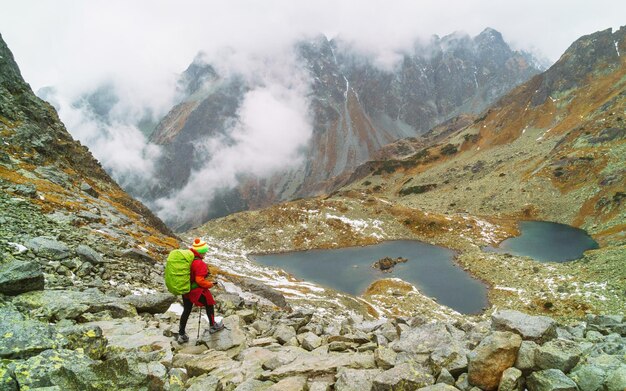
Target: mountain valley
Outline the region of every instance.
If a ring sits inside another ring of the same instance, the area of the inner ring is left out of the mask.
[[[317,120],[305,168],[256,183],[257,177],[224,196],[224,213],[244,208],[270,206],[206,221],[208,215],[200,213],[192,220],[165,223],[113,181],[87,149],[70,136],[51,105],[35,96],[23,78],[11,52],[0,35],[0,334],[0,390],[8,390],[418,390],[623,390],[626,386],[626,210],[624,206],[626,126],[626,27],[581,36],[547,71],[540,73],[522,53],[512,52],[496,31],[488,29],[475,38],[455,34],[435,41],[430,73],[447,69],[463,82],[450,85],[426,82],[417,75],[428,60],[407,56],[399,74],[388,74],[340,53],[339,44],[321,37],[298,47],[318,80],[311,91]],[[381,278],[356,297],[251,261],[254,254],[363,246],[408,238],[454,250],[456,264],[488,286],[488,304],[481,314],[465,315],[444,306],[400,278]],[[248,87],[238,79],[223,80],[209,64],[194,63],[186,72],[188,98],[171,111],[151,137],[168,149],[160,168],[173,170],[154,193],[161,195],[182,184],[194,168],[172,160],[203,132],[204,121],[222,123],[212,131],[222,133]],[[176,342],[181,300],[166,291],[163,282],[164,261],[171,249],[187,247],[196,236],[207,240],[209,271],[220,285],[212,289],[225,330],[209,334],[207,319],[193,313],[188,326],[189,344]],[[484,249],[519,233],[519,220],[553,221],[585,229],[601,246],[570,262],[550,263]],[[481,64],[484,52],[496,49],[492,64]],[[506,73],[493,77],[476,69],[497,69]],[[177,235],[170,229],[199,225]],[[425,101],[416,93],[439,98]],[[377,101],[381,91],[394,91]],[[428,88],[419,90],[420,79]]]

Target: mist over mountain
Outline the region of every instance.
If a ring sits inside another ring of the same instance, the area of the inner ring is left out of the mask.
[[[297,42],[283,58],[255,59],[239,69],[232,69],[224,59],[213,61],[200,53],[182,76],[177,90],[184,97],[159,123],[150,137],[152,143],[160,145],[161,154],[156,158],[152,185],[138,184],[127,189],[146,202],[171,225],[178,228],[198,224],[208,219],[248,208],[257,208],[285,200],[329,192],[343,182],[354,168],[371,158],[380,147],[397,139],[419,135],[435,125],[461,113],[478,113],[509,90],[538,72],[537,63],[529,54],[511,50],[500,34],[492,29],[486,29],[474,38],[459,32],[441,38],[434,35],[427,43],[417,39],[411,51],[399,53],[392,65],[376,63],[371,57],[341,39],[329,40],[322,35]],[[194,205],[186,212],[185,205]]]

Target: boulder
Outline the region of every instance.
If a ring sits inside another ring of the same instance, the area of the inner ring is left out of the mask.
[[[195,359],[185,363],[185,367],[189,376],[194,377],[209,373],[218,368],[224,369],[227,368],[239,367],[240,363],[231,359],[225,352],[215,351],[209,351]]]
[[[610,374],[608,376],[605,382],[605,386],[607,391],[621,391],[626,390],[626,365],[622,365]]]
[[[76,248],[76,252],[81,259],[85,262],[95,265],[99,265],[105,263],[104,257],[90,247],[86,245],[81,244]]]
[[[503,372],[508,368],[512,367],[515,362],[522,340],[519,335],[509,332],[504,332],[496,331],[486,337],[469,355],[468,378],[469,383],[487,391],[497,389]]]
[[[37,256],[52,260],[61,260],[67,258],[71,255],[71,250],[64,242],[58,241],[52,238],[40,236],[42,237],[36,237],[29,240],[25,243],[26,247],[33,251]]]
[[[415,363],[409,362],[405,362],[381,373],[374,378],[372,391],[410,390],[413,390],[435,384],[434,379],[429,370]]]
[[[527,379],[527,387],[529,391],[577,391],[578,389],[575,382],[569,378],[561,371],[557,369],[548,369],[532,373]]]
[[[397,353],[391,349],[387,347],[382,346],[377,348],[374,352],[374,357],[377,367],[382,368],[380,369],[386,370],[391,368],[396,365]]]
[[[68,341],[56,331],[55,327],[35,320],[26,319],[14,308],[7,305],[0,308],[0,359],[24,359],[38,354],[46,350],[64,347],[68,344]]]
[[[580,391],[593,391],[600,390],[607,376],[606,371],[596,365],[586,364],[575,367],[577,368],[567,376],[576,383]]]
[[[82,349],[83,352],[92,359],[97,360],[102,358],[106,351],[108,341],[104,336],[101,328],[96,325],[85,325],[75,325],[60,327],[58,327],[58,331],[67,341],[66,348],[73,350]]]
[[[152,293],[144,295],[132,295],[124,297],[124,302],[128,303],[135,307],[138,313],[151,313],[149,314],[165,313],[168,309],[177,299],[177,297],[169,293]]]
[[[569,372],[577,364],[581,357],[582,352],[578,344],[572,341],[560,339],[556,339],[546,343],[538,348],[535,353],[535,361],[537,366],[541,369],[558,369],[565,373]]]
[[[14,374],[9,368],[7,362],[6,364],[0,361],[0,390],[11,391],[19,391],[19,386],[14,378]]]
[[[43,272],[40,265],[35,262],[25,262],[16,260],[0,266],[0,293],[12,296],[27,292],[38,290],[43,290],[45,282]]]
[[[273,336],[277,339],[280,344],[285,344],[291,341],[296,338],[296,332],[294,328],[287,325],[281,324],[277,326]]]
[[[188,382],[189,388],[187,388],[187,391],[217,391],[221,385],[219,380],[217,377],[210,375],[204,375],[199,377],[191,378]]]
[[[467,354],[468,356],[469,351],[457,342],[438,346],[431,354],[430,357],[431,366],[434,372],[439,372],[442,368],[446,368],[453,376],[458,376],[461,372],[466,372],[468,365]]]
[[[400,335],[400,338],[389,345],[395,352],[405,352],[413,354],[431,354],[437,347],[457,342],[447,329],[444,324],[438,322],[427,324],[410,329]]]
[[[379,369],[361,369],[363,370],[344,368],[340,368],[337,373],[336,378],[336,382],[334,388],[337,391],[357,391],[370,390],[372,387],[374,378],[383,371]]]
[[[41,387],[49,387],[54,386],[74,375],[85,374],[95,362],[81,352],[70,350],[61,349],[59,350],[49,350],[43,351],[40,355],[32,357],[25,361],[15,361],[10,366],[21,389],[29,389]],[[71,379],[71,383],[77,390],[80,379]],[[64,389],[71,389],[68,386]]]
[[[114,318],[132,317],[137,315],[135,308],[131,305],[119,298],[105,295],[96,289],[90,289],[85,291],[57,290],[49,290],[28,292],[17,297],[13,302],[20,310],[30,312],[31,316],[51,321],[59,321],[63,319],[77,319],[87,312],[92,314],[107,311]]]
[[[536,368],[535,360],[535,356],[536,350],[540,347],[535,342],[531,341],[522,341],[517,357],[515,364],[515,367],[521,370],[525,373],[529,373],[531,371]]]
[[[545,342],[555,337],[556,321],[548,317],[542,316],[531,316],[518,311],[510,310],[502,310],[492,314],[492,329],[499,331],[510,331],[520,335],[525,340],[531,340],[540,343]]]
[[[443,368],[440,372],[436,380],[437,385],[438,384],[442,384],[440,383],[447,384],[453,386],[454,386],[455,382],[455,378],[450,373],[447,369]]]
[[[524,382],[523,380],[522,373],[519,369],[512,367],[505,370],[502,375],[498,389],[498,391],[522,391]]]
[[[304,355],[308,352],[302,348],[291,346],[282,346],[278,349],[273,349],[271,354],[269,354],[262,364],[262,368],[266,370],[274,370],[282,366],[290,363],[300,356]]]
[[[264,284],[260,281],[250,278],[242,278],[238,280],[239,285],[250,292],[266,299],[273,303],[277,306],[284,309],[288,309],[289,307],[283,294],[277,290],[271,287]]]
[[[109,350],[123,353],[137,350],[149,352],[154,354],[156,360],[166,363],[171,362],[172,356],[170,346],[172,341],[163,335],[163,330],[152,326],[147,326],[144,321],[137,319],[133,319],[121,318],[123,319],[103,320],[84,324],[85,327],[98,327],[108,342]]]
[[[297,337],[300,344],[305,350],[311,351],[321,346],[322,340],[319,336],[311,332],[307,332],[302,334]]]
[[[463,391],[468,391],[472,388],[473,388],[469,383],[468,378],[468,374],[466,373],[462,373],[458,378],[455,383],[455,387],[460,390]]]
[[[135,261],[144,263],[148,265],[153,265],[157,264],[157,261],[147,253],[145,251],[133,248],[134,249],[129,249],[122,252],[122,257]]]
[[[201,337],[201,341],[210,349],[220,351],[224,351],[238,347],[243,347],[246,341],[246,336],[241,327],[242,320],[236,314],[223,319],[225,329],[211,335],[207,329]]]

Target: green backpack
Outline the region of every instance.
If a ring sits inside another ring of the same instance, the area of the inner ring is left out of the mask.
[[[194,258],[193,252],[189,250],[182,250],[178,249],[170,252],[167,259],[165,269],[165,283],[169,292],[175,295],[180,295],[188,293],[193,288],[197,287],[196,283],[191,284],[190,277],[190,268]]]

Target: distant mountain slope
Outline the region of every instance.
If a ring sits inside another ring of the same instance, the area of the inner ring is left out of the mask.
[[[0,188],[0,264],[21,260],[30,262],[37,252],[35,243],[59,243],[69,257],[80,258],[75,251],[82,245],[90,247],[102,264],[89,268],[89,262],[78,262],[64,266],[57,263],[45,265],[46,283],[52,286],[93,286],[143,268],[142,262],[155,262],[178,244],[178,240],[166,226],[142,204],[123,191],[109,176],[86,148],[72,139],[52,107],[34,95],[29,85],[24,81],[9,49],[0,36]],[[137,280],[161,285],[161,276],[145,271]],[[73,282],[70,278],[84,265],[82,278]]]
[[[289,168],[269,178],[242,178],[239,188],[225,191],[223,196],[216,199],[206,215],[194,215],[194,221],[169,222],[175,226],[200,223],[208,218],[251,207],[255,208],[283,200],[323,193],[338,187],[355,167],[371,158],[380,147],[400,138],[419,135],[433,126],[463,112],[478,113],[503,94],[540,71],[527,61],[528,55],[511,50],[499,33],[491,28],[473,38],[458,33],[442,38],[435,37],[427,44],[416,44],[412,52],[406,53],[397,67],[387,71],[376,68],[364,57],[357,54],[342,42],[329,41],[323,36],[296,44],[296,52],[311,79],[310,108],[313,115],[313,136],[305,154],[304,165]],[[140,192],[139,196],[150,201],[169,195],[187,181],[192,171],[211,157],[195,152],[193,142],[199,138],[227,137],[245,95],[251,89],[241,78],[220,76],[211,65],[196,61],[188,69],[182,78],[183,89],[188,97],[170,111],[153,132],[152,140],[163,145],[166,152],[158,165],[159,186]],[[191,155],[194,159],[180,159],[181,153]]]
[[[380,182],[380,193],[397,199],[400,203],[444,211],[464,210],[476,214],[492,214],[553,220],[584,227],[606,242],[625,242],[626,210],[624,203],[626,152],[626,61],[624,55],[626,47],[626,27],[616,31],[606,30],[583,37],[576,41],[551,68],[506,95],[474,122],[460,129],[450,129],[446,138],[441,138],[441,128],[432,130],[425,137],[403,142],[404,154],[400,156],[389,153],[385,160],[373,161],[358,169],[352,187],[359,188],[357,181],[369,180],[373,186]],[[429,184],[437,185],[422,194],[399,195],[411,187]],[[395,151],[390,145],[384,150]]]

